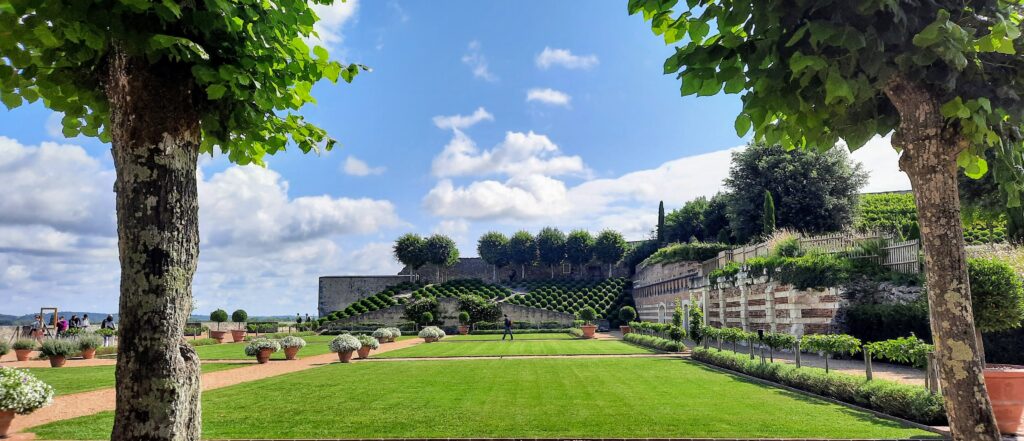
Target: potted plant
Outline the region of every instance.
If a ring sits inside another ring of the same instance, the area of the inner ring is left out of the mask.
[[[83,359],[90,359],[94,358],[97,348],[101,347],[103,342],[101,337],[93,333],[81,334],[77,339],[78,347],[82,355]]]
[[[40,349],[41,354],[49,359],[51,367],[62,367],[65,363],[67,357],[79,351],[77,343],[69,339],[55,339],[51,338],[46,340],[41,344]]]
[[[30,355],[33,350],[35,350],[37,342],[33,339],[19,339],[14,342],[12,346],[15,352],[18,361],[28,361]]]
[[[52,387],[39,380],[26,370],[0,367],[0,438],[6,438],[15,414],[26,415],[51,403],[54,392]]]
[[[285,354],[287,360],[294,360],[299,350],[307,344],[305,340],[299,337],[293,336],[287,336],[279,340],[279,343]]]
[[[246,311],[239,309],[232,313],[231,318],[233,322],[237,324],[238,328],[231,330],[232,338],[234,342],[241,342],[245,340],[246,331],[243,324],[245,323],[248,317]]]
[[[419,337],[423,338],[426,343],[430,343],[438,341],[442,339],[446,336],[445,332],[436,326],[427,326],[420,331],[418,335]]]
[[[461,311],[458,316],[458,320],[460,324],[458,328],[459,335],[469,335],[470,316],[467,311]]]
[[[372,337],[377,339],[378,343],[382,344],[387,342],[392,341],[392,332],[390,328],[377,328],[371,335]]]
[[[370,351],[378,349],[380,346],[379,340],[371,336],[365,334],[357,336],[357,338],[361,344],[361,346],[358,350],[358,358],[363,359],[368,358]]]
[[[982,333],[1007,331],[1019,327],[1024,320],[1024,283],[1009,264],[1000,260],[975,258],[968,260],[968,267],[971,296],[979,347],[984,362],[984,350],[981,338]],[[1024,432],[1024,366],[988,364],[983,371],[986,387],[990,396],[999,429],[1002,433],[1012,435]]]
[[[620,329],[623,335],[629,334],[632,330],[628,324],[636,319],[637,315],[636,311],[633,307],[629,306],[623,306],[619,312],[619,319],[626,325],[620,325]]]
[[[354,352],[360,349],[362,345],[358,339],[350,334],[341,334],[336,337],[330,342],[329,347],[331,351],[337,353],[341,363],[349,363]]]
[[[386,328],[391,332],[391,336],[389,338],[389,342],[394,342],[398,338],[402,336],[402,332],[399,328],[395,327]]]
[[[0,358],[1,358],[8,353],[9,353],[10,349],[10,345],[8,343],[0,341]]]
[[[584,325],[580,325],[583,332],[583,338],[588,339],[594,338],[597,327],[593,322],[597,319],[597,313],[592,307],[588,306],[581,309],[578,313],[580,319],[584,321]]]
[[[277,341],[264,338],[257,338],[248,343],[245,348],[245,352],[247,356],[256,356],[258,364],[264,364],[268,362],[272,353],[279,351],[281,347]]]
[[[220,330],[220,324],[227,321],[228,317],[227,312],[222,309],[217,309],[210,314],[210,320],[217,323],[217,330],[211,330],[209,333],[210,338],[215,339],[219,343],[223,343],[224,339],[225,339],[226,331]]]

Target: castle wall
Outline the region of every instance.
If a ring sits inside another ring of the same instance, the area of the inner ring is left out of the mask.
[[[549,310],[505,303],[498,303],[502,313],[508,315],[512,321],[533,323],[556,322],[566,326],[571,326],[574,319],[573,315]],[[394,325],[407,321],[404,315],[405,311],[405,305],[394,305],[390,307],[339,320],[335,323],[343,324],[350,323],[378,323]],[[458,298],[442,298],[438,299],[440,314],[445,326],[453,326],[458,325]]]
[[[444,280],[467,279],[478,279],[493,283],[508,283],[523,280],[519,265],[507,265],[496,269],[478,257],[471,258],[460,258],[458,263],[449,268],[443,268],[441,276]],[[608,277],[608,266],[596,264],[585,265],[582,270],[579,266],[565,264],[554,267],[554,278],[575,278],[600,279]],[[527,280],[547,280],[552,278],[552,269],[545,265],[527,265],[525,269]],[[413,274],[419,276],[420,280],[436,283],[438,279],[438,268],[428,264],[414,271]],[[629,273],[628,268],[620,264],[612,266],[611,277],[627,277]],[[411,270],[407,267],[402,269],[401,274],[409,274]]]
[[[324,276],[319,278],[318,312],[320,316],[325,316],[335,311],[340,310],[357,301],[376,294],[382,291],[386,288],[403,282],[412,280],[409,276],[403,275],[397,276]]]

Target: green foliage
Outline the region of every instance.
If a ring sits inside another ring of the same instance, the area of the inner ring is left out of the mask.
[[[250,341],[246,346],[244,350],[246,355],[251,357],[256,356],[263,350],[270,350],[270,352],[276,352],[281,350],[280,343],[276,340],[264,338],[257,338]]]
[[[848,332],[861,340],[874,342],[893,339],[910,334],[918,335],[930,340],[928,309],[927,302],[923,301],[907,304],[870,304],[852,305],[847,310],[847,320]]]
[[[24,338],[16,340],[11,345],[14,350],[34,350],[37,345],[37,340],[30,338]]]
[[[1020,327],[1024,319],[1024,287],[1020,278],[1009,264],[995,259],[973,258],[968,260],[968,269],[975,323],[979,332],[995,332],[1004,331]]]
[[[426,311],[421,315],[420,320],[421,323],[426,324],[434,323],[434,318],[435,320],[433,313],[430,311]]]
[[[626,249],[626,242],[621,233],[611,230],[604,230],[599,233],[594,243],[593,253],[596,260],[601,263],[611,265],[618,263],[622,258]]]
[[[850,335],[842,334],[810,334],[803,337],[801,341],[801,349],[830,355],[843,354],[853,355],[861,352],[862,342],[858,339]]]
[[[716,257],[719,252],[731,249],[732,246],[722,243],[712,243],[695,242],[691,243],[675,243],[662,248],[643,261],[643,265],[661,264],[688,261],[701,262]]]
[[[702,196],[687,202],[680,208],[672,211],[665,217],[665,227],[666,231],[664,243],[683,242],[688,242],[692,240],[714,242],[718,237],[707,235],[703,225],[709,204],[708,199]]]
[[[458,320],[461,325],[469,325],[472,323],[470,315],[467,311],[460,311],[458,316]]]
[[[656,229],[656,240],[659,245],[666,243],[666,219],[664,203],[663,201],[659,201],[658,218]]]
[[[929,392],[921,386],[904,385],[883,380],[868,381],[863,378],[837,373],[829,373],[821,369],[810,367],[797,368],[793,365],[780,363],[762,363],[758,360],[752,360],[745,355],[714,351],[698,347],[693,349],[692,354],[693,359],[738,372],[867,408],[923,424],[934,425],[945,424],[946,417],[941,396]]]
[[[594,239],[587,230],[573,230],[568,235],[566,241],[566,260],[573,265],[582,265],[587,263],[593,258],[593,253]]]
[[[769,332],[764,334],[762,341],[763,343],[774,351],[777,351],[781,349],[791,349],[795,347],[796,341],[796,337],[785,333]]]
[[[541,263],[550,267],[560,264],[565,258],[565,245],[566,237],[564,233],[557,228],[545,227],[538,232],[536,239],[536,243],[538,258]]]
[[[405,305],[404,317],[408,320],[421,325],[429,324],[435,316],[439,316],[440,314],[438,301],[432,297],[427,297],[416,300]],[[426,313],[430,314],[431,320],[425,320]]]
[[[908,337],[900,337],[895,339],[873,342],[864,346],[871,352],[872,357],[894,363],[904,364],[908,364],[918,368],[924,368],[927,363],[927,354],[934,351],[934,346],[930,345],[912,334]]]
[[[531,265],[537,260],[538,256],[537,244],[532,234],[524,230],[520,230],[511,237],[508,244],[509,256],[511,263],[522,266]]]
[[[481,322],[488,322],[497,321],[501,316],[501,310],[498,305],[478,295],[470,294],[464,294],[459,297],[459,309],[463,312],[467,313],[467,322],[462,322],[460,313],[460,323],[467,324]]]
[[[631,322],[635,320],[637,316],[637,312],[633,307],[629,306],[623,306],[619,311],[618,318],[623,322],[627,323]]]
[[[240,323],[245,322],[248,318],[247,312],[241,309],[238,309],[233,312],[231,316],[232,321],[236,323]]]
[[[864,231],[875,231],[892,233],[910,240],[919,238],[919,229],[915,236],[914,232],[917,228],[917,211],[912,193],[894,193],[866,194],[861,196],[858,205],[858,212],[854,224],[854,228]]]
[[[212,338],[201,338],[199,339],[188,339],[187,342],[189,345],[194,347],[215,345],[220,344],[220,341]]]
[[[76,338],[79,350],[97,349],[102,346],[103,342],[102,337],[94,333],[84,333]]]
[[[683,308],[677,305],[673,311],[671,323],[674,326],[681,328],[683,327],[684,319],[684,312]]]
[[[723,266],[715,269],[709,272],[708,278],[712,286],[717,286],[718,284],[723,282],[728,283],[733,283],[742,268],[737,262],[729,262]]]
[[[778,241],[772,251],[772,255],[781,257],[794,258],[803,256],[805,252],[802,248],[798,237],[794,236],[791,236]]]
[[[810,253],[801,257],[784,259],[778,274],[778,279],[781,283],[793,285],[797,290],[816,289],[821,289],[838,286],[849,278],[851,267],[849,260],[829,254],[817,253]]]
[[[350,352],[359,350],[362,346],[361,342],[354,336],[350,334],[341,334],[332,339],[328,346],[331,352],[340,353]]]
[[[509,263],[508,252],[508,239],[504,234],[494,231],[490,231],[481,236],[478,241],[477,250],[479,255],[486,263],[496,266],[504,266]]]
[[[440,267],[446,267],[451,266],[458,262],[459,254],[458,249],[455,243],[450,237],[440,234],[436,234],[427,238],[424,242],[424,250],[427,262]]]
[[[704,233],[703,241],[715,241],[721,243],[735,243],[735,236],[732,231],[729,222],[728,213],[728,209],[731,199],[731,195],[724,193],[716,193],[709,201],[703,217],[702,225]]]
[[[786,258],[774,255],[766,257],[757,257],[748,259],[744,261],[744,265],[747,269],[748,276],[752,278],[763,277],[767,277],[769,281],[773,279],[778,270],[786,263]]]
[[[619,311],[623,306],[635,306],[629,290],[630,282],[628,278],[611,278],[598,281],[572,280],[557,280],[549,281],[537,280],[520,282],[519,289],[527,292],[522,296],[515,296],[508,299],[509,303],[552,310],[562,312],[574,314],[584,307],[588,306],[602,312],[603,316],[613,321],[618,317]]]
[[[763,229],[762,234],[766,236],[773,234],[776,228],[776,219],[774,199],[773,198],[770,190],[765,190],[763,207],[762,220]]]
[[[689,310],[689,327],[688,332],[690,339],[699,344],[702,342],[705,337],[703,332],[704,326],[704,315],[699,305],[693,304]]]
[[[39,349],[41,354],[46,357],[61,356],[67,357],[79,351],[79,347],[74,340],[70,339],[51,338],[43,341],[40,345]]]
[[[422,338],[433,338],[438,340],[443,339],[446,335],[443,330],[436,326],[428,326],[419,331],[418,336]]]
[[[654,240],[644,240],[628,248],[622,259],[622,263],[633,272],[636,266],[640,264],[656,252],[659,248],[658,243]]]
[[[592,324],[597,318],[597,314],[593,307],[588,306],[579,310],[578,314],[579,318],[588,324]]]
[[[227,312],[222,309],[218,309],[210,313],[210,320],[217,323],[222,323],[228,321],[228,316]]]
[[[685,350],[685,345],[678,339],[665,339],[660,337],[635,333],[630,333],[623,336],[623,340],[627,342],[654,349],[669,352],[680,352]]]
[[[671,340],[677,342],[681,342],[685,338],[686,334],[685,330],[680,326],[673,324],[669,329],[669,335]]]
[[[416,270],[427,263],[427,258],[425,240],[417,234],[411,233],[407,233],[396,239],[393,249],[393,254],[398,261],[412,270]]]
[[[9,109],[41,99],[48,108],[63,113],[63,134],[69,138],[81,134],[111,141],[110,108],[103,89],[112,82],[109,66],[115,54],[122,52],[144,63],[181,72],[201,122],[202,134],[201,153],[223,152],[236,164],[263,164],[263,157],[284,149],[290,142],[304,152],[330,150],[336,142],[326,132],[293,112],[315,100],[310,94],[313,85],[323,79],[351,81],[365,66],[332,62],[323,46],[309,47],[304,40],[314,35],[314,5],[333,3],[329,0],[271,0],[260,2],[167,2],[138,1],[53,3],[26,1],[0,3],[0,27],[6,31],[0,35],[0,99]]]

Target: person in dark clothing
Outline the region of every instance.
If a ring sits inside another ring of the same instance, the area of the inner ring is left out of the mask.
[[[507,315],[504,315],[504,331],[502,336],[502,340],[505,340],[506,335],[510,337],[510,341],[514,340],[514,336],[512,330],[512,322]]]

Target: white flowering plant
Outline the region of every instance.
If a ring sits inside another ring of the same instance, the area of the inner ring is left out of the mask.
[[[438,327],[434,326],[427,326],[419,332],[418,336],[422,338],[434,338],[439,340],[445,337],[446,335],[444,331]]]
[[[361,348],[363,346],[356,337],[350,334],[341,334],[336,337],[330,342],[329,347],[332,352],[341,353],[355,351]]]
[[[257,356],[262,349],[269,349],[273,352],[280,351],[281,347],[277,341],[264,338],[257,338],[248,343],[245,349],[246,356]]]
[[[26,370],[3,367],[0,367],[0,410],[13,412],[24,415],[51,404],[54,392],[53,388],[35,377]]]
[[[357,338],[363,347],[368,347],[374,350],[379,349],[380,345],[379,341],[375,338],[371,336],[367,335],[358,335]]]
[[[388,327],[390,328],[386,328],[391,332],[391,337],[397,339],[397,338],[402,336],[402,332],[399,328],[395,327]]]
[[[299,337],[293,336],[286,336],[278,341],[281,348],[302,348],[306,346],[307,342],[303,339]]]
[[[372,337],[376,338],[385,339],[393,338],[393,334],[390,328],[379,328],[372,332]]]

